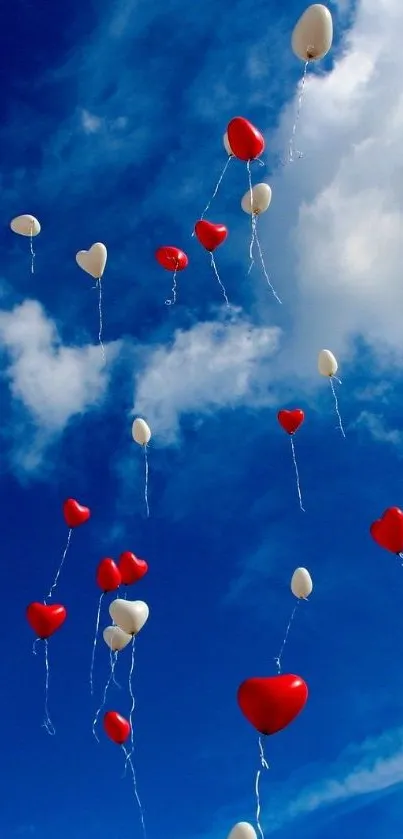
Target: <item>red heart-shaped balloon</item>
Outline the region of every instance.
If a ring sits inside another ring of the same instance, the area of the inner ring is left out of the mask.
[[[67,616],[66,610],[64,606],[56,604],[48,605],[38,602],[33,602],[26,608],[26,617],[31,627],[39,638],[43,640],[49,637],[62,626]]]
[[[122,745],[128,738],[131,732],[131,727],[130,722],[118,713],[114,711],[109,711],[104,714],[103,722],[105,731],[109,738],[118,745]]]
[[[243,682],[239,687],[237,697],[241,711],[251,724],[262,734],[271,735],[287,727],[301,711],[305,705],[308,697],[308,688],[303,679],[295,675],[286,674],[272,677],[250,678]]]
[[[148,571],[148,565],[146,561],[137,558],[133,553],[126,551],[121,554],[118,561],[118,566],[121,576],[122,583],[125,585],[130,585],[135,583],[141,579]]]
[[[253,124],[243,117],[236,117],[229,122],[227,129],[228,141],[233,154],[239,159],[246,161],[258,158],[263,152],[265,148],[265,142],[263,136]]]
[[[63,513],[66,523],[69,528],[74,528],[86,522],[90,518],[91,512],[89,508],[78,503],[75,499],[69,498],[64,502],[63,509]]]
[[[370,528],[371,537],[382,547],[394,553],[399,554],[403,552],[403,511],[397,507],[391,507],[384,512],[381,518],[373,522]]]
[[[122,579],[120,571],[113,559],[109,558],[105,558],[99,563],[96,574],[96,582],[104,593],[116,590],[122,584]]]
[[[188,258],[185,252],[178,248],[173,246],[161,246],[155,253],[155,257],[159,264],[166,270],[174,272],[184,270],[188,265]]]
[[[303,409],[298,409],[288,410],[284,409],[279,411],[277,417],[279,423],[283,429],[290,435],[292,435],[296,432],[303,422],[305,417]]]
[[[213,252],[218,246],[224,242],[228,234],[227,228],[221,224],[217,224],[204,220],[199,220],[196,224],[194,230],[195,234],[199,241],[207,251]]]

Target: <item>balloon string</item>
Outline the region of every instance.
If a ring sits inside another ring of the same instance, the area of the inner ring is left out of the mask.
[[[117,681],[114,673],[113,660],[114,652],[110,647],[110,664],[112,675],[112,681],[120,690],[121,686]],[[115,651],[116,656],[117,655],[117,651]]]
[[[177,289],[177,267],[176,267],[173,275],[172,294],[172,298],[170,299],[165,300],[165,304],[169,306],[169,305],[173,305],[176,303]]]
[[[258,740],[259,750],[259,754],[261,766],[258,770],[256,776],[255,784],[256,806],[256,821],[258,830],[262,839],[264,839],[264,834],[260,822],[261,805],[260,798],[260,781],[261,773],[263,769],[269,769],[269,765],[265,758],[263,746],[260,735]]]
[[[130,667],[128,684],[129,688],[129,692],[131,700],[131,706],[129,715],[129,719],[131,730],[131,749],[130,756],[133,751],[133,727],[132,720],[133,714],[135,707],[135,699],[133,689],[133,677],[135,658],[135,638],[133,635],[132,646],[131,665]]]
[[[228,307],[230,306],[229,302],[224,285],[223,284],[218,273],[217,267],[215,262],[213,253],[211,251],[211,265],[214,271],[217,280],[222,290],[224,298]]]
[[[149,518],[150,514],[148,499],[148,495],[149,473],[149,468],[148,459],[147,446],[145,443],[144,447],[145,467],[145,482],[144,497],[146,506],[147,516]]]
[[[99,295],[98,299],[99,321],[99,327],[98,340],[101,348],[104,365],[106,362],[106,358],[104,345],[102,340],[103,326],[103,319],[102,302],[103,304],[102,295],[102,283],[101,278],[97,278],[96,285],[98,287]]]
[[[258,249],[262,270],[265,278],[269,287],[277,301],[282,304],[281,300],[278,296],[271,282],[265,265],[264,258],[262,250],[260,241],[258,236],[257,229],[255,229],[255,239]]]
[[[138,794],[137,785],[136,775],[131,755],[127,750],[123,744],[122,746],[126,759],[125,766],[129,764],[131,771],[132,775],[134,792],[137,802],[139,808],[140,816],[143,832],[144,839],[147,839],[146,827],[145,826],[144,811]]]
[[[253,193],[250,160],[247,160],[247,166],[248,178],[250,198],[251,212],[251,238],[249,251],[250,263],[248,274],[249,274],[252,268],[254,263],[253,252],[253,246],[255,241],[256,233],[256,216],[253,210]]]
[[[338,401],[334,386],[332,379],[332,375],[329,379],[334,399],[335,404],[335,408],[339,424],[339,427],[342,434],[344,438],[346,437],[342,422],[338,404]]]
[[[283,641],[278,656],[274,659],[277,666],[279,676],[281,673],[281,662],[284,651],[288,638],[289,633],[299,604],[300,600],[298,600],[293,610],[289,621],[287,627]]]
[[[305,512],[302,502],[302,498],[300,486],[299,474],[298,469],[295,452],[294,442],[292,436],[290,436],[291,447],[294,466],[295,470],[297,489],[299,500],[300,509]]]
[[[69,529],[68,537],[65,549],[62,558],[61,562],[58,569],[53,583],[46,598],[45,597],[45,602],[52,597],[52,591],[56,588],[59,577],[69,548],[72,534],[72,528]]]
[[[228,167],[232,159],[233,155],[230,155],[227,160],[224,166],[219,178],[217,182],[213,193],[211,197],[203,211],[199,219],[202,220],[208,211],[212,202],[217,195],[219,189]],[[196,236],[195,235],[195,231],[193,229],[192,237]]]
[[[97,614],[96,623],[95,634],[93,643],[91,663],[90,672],[90,686],[91,696],[94,692],[93,683],[93,676],[95,657],[96,647],[99,628],[100,618],[100,614],[102,602],[105,592],[102,592],[99,599]]]
[[[303,76],[299,86],[300,88],[295,119],[289,144],[289,149],[288,162],[290,163],[294,162],[294,154],[300,159],[303,157],[303,153],[295,150],[295,140],[296,132],[300,117],[306,82],[309,59],[305,63]]]
[[[92,731],[96,740],[99,742],[99,739],[96,732],[96,726],[98,719],[100,713],[105,705],[106,701],[107,692],[114,675],[114,671],[116,666],[117,660],[117,652],[115,652],[115,656],[113,660],[109,677],[104,689],[103,700],[95,715],[92,726]]]
[[[31,274],[34,274],[34,267],[35,253],[33,247],[33,233],[34,227],[33,223],[31,223],[30,234],[30,243],[31,263]]]
[[[49,735],[54,736],[56,731],[50,718],[48,708],[49,682],[49,671],[48,648],[48,640],[44,638],[45,654],[45,699],[44,710],[45,714],[44,718],[43,725]]]

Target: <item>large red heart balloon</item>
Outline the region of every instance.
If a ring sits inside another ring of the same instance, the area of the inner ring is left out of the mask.
[[[27,607],[26,614],[27,619],[31,627],[39,638],[43,640],[49,637],[62,626],[67,616],[66,610],[64,606],[56,604],[48,605],[38,602],[33,602]]]
[[[178,248],[173,246],[161,246],[155,253],[155,257],[159,264],[166,270],[174,272],[184,270],[188,265],[188,258],[185,252]]]
[[[290,435],[292,435],[296,432],[303,422],[305,417],[303,409],[299,409],[287,410],[284,409],[279,411],[277,417],[279,423],[283,429]]]
[[[239,159],[246,161],[258,158],[263,152],[265,148],[265,142],[263,136],[254,125],[242,117],[236,117],[229,122],[227,130],[228,141],[233,154]]]
[[[294,675],[280,675],[272,677],[250,678],[241,684],[238,690],[237,699],[242,712],[251,724],[262,734],[271,735],[287,727],[301,711],[305,705],[308,697],[308,688],[303,679]]]
[[[104,716],[103,721],[105,732],[112,741],[119,745],[123,745],[130,735],[131,731],[131,723],[118,713],[114,711],[107,711]]]
[[[397,507],[391,507],[384,512],[381,518],[373,522],[370,528],[371,537],[382,547],[394,553],[399,554],[403,552],[403,511]]]
[[[212,252],[221,244],[224,242],[228,234],[227,228],[222,224],[217,224],[204,220],[199,220],[196,224],[194,230],[196,236],[205,249]]]
[[[96,574],[96,580],[98,585],[104,593],[116,590],[122,584],[122,579],[120,571],[113,559],[109,558],[105,558],[99,563]]]
[[[122,553],[120,557],[119,556],[118,566],[121,576],[122,583],[125,585],[132,585],[141,579],[148,572],[148,565],[146,561],[137,558],[133,553],[127,551]]]
[[[82,505],[74,499],[70,498],[64,502],[63,509],[63,513],[66,523],[69,528],[74,528],[86,522],[90,518],[91,512],[89,508]]]

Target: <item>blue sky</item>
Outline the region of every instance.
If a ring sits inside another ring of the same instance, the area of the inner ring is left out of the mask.
[[[120,752],[104,737],[98,746],[90,729],[97,703],[89,694],[89,669],[98,595],[94,580],[98,560],[130,549],[149,562],[149,573],[132,592],[150,605],[150,617],[136,644],[136,765],[149,839],[225,839],[235,821],[255,821],[254,777],[258,764],[257,737],[236,706],[236,689],[244,677],[275,674],[275,661],[294,602],[288,586],[294,569],[303,564],[313,576],[314,594],[299,610],[283,659],[283,670],[303,676],[311,691],[305,712],[289,729],[271,739],[266,753],[272,769],[262,777],[262,822],[270,837],[363,836],[401,838],[403,765],[401,600],[402,568],[370,540],[368,526],[389,505],[403,506],[401,469],[403,447],[401,349],[403,180],[400,34],[403,12],[397,0],[334,3],[335,43],[331,56],[309,76],[296,142],[306,156],[291,167],[280,166],[293,124],[301,66],[290,51],[290,33],[305,4],[250,2],[196,4],[101,0],[96,4],[36,4],[17,0],[8,7],[2,56],[3,119],[0,129],[1,188],[0,361],[3,608],[1,713],[4,766],[1,837],[117,839],[140,836],[138,812]],[[272,206],[258,225],[270,275],[284,305],[277,305],[257,267],[248,277],[249,226],[239,202],[247,187],[246,167],[232,161],[208,218],[228,225],[229,237],[216,257],[233,308],[227,312],[203,251],[190,235],[226,160],[221,138],[231,117],[245,115],[265,133],[267,168],[253,167],[254,181],[267,179],[273,190]],[[64,628],[50,640],[50,712],[58,734],[51,739],[42,728],[44,672],[23,613],[28,602],[42,599],[52,580],[68,536],[60,508],[69,495],[92,507],[92,520],[75,533],[56,595],[70,613]],[[94,283],[75,264],[76,251],[103,240],[109,249],[104,282],[104,336],[109,365],[102,370]],[[307,417],[295,440],[306,514],[299,511],[289,442],[275,420],[282,407],[303,407]],[[156,247],[172,243],[188,252],[190,265],[179,277],[178,305],[165,307],[172,280],[153,260]],[[330,387],[317,373],[317,353],[323,346],[332,349],[340,361],[339,403],[347,434],[345,441],[337,429]],[[144,516],[142,453],[131,440],[131,421],[136,413],[146,417],[154,433],[150,450],[150,520]],[[35,274],[30,273],[29,242],[10,233],[9,220],[27,211],[40,219]],[[107,706],[127,715],[130,705],[126,691],[129,657],[123,653]],[[101,641],[94,674],[98,698],[108,675],[109,656]]]

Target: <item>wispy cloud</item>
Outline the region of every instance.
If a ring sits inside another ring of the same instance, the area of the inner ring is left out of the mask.
[[[388,427],[387,419],[382,415],[363,410],[359,415],[355,423],[356,427],[366,430],[373,439],[377,442],[384,443],[399,447],[403,441],[403,433],[397,429]]]

